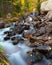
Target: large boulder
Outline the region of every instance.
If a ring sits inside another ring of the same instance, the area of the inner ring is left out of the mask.
[[[41,11],[51,11],[52,9],[52,0],[48,0],[44,2],[41,4]]]

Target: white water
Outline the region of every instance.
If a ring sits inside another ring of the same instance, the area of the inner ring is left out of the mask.
[[[0,43],[3,47],[5,51],[8,56],[8,60],[10,61],[11,65],[27,65],[27,64],[23,58],[22,55],[24,56],[29,49],[30,51],[30,48],[24,44],[19,43],[18,45],[13,45],[11,41],[12,40],[5,41],[3,40],[6,35],[4,35],[4,32],[10,30],[10,28],[6,28],[4,29],[0,29]]]
[[[5,51],[8,56],[8,60],[10,61],[11,65],[28,65],[27,62],[25,62],[24,58],[26,54],[27,51],[31,49],[26,45],[25,46],[25,43],[22,44],[20,43],[16,45],[13,45],[11,40],[5,41],[3,40],[6,35],[4,35],[4,32],[10,30],[10,26],[9,28],[1,29],[0,30],[0,43],[3,47]],[[50,61],[45,59],[39,63],[33,64],[36,65],[49,65]]]

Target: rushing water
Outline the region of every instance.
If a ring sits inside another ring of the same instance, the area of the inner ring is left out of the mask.
[[[23,57],[30,48],[26,45],[24,44],[19,43],[18,45],[13,45],[11,40],[5,41],[3,40],[6,35],[4,35],[4,32],[10,30],[10,26],[9,28],[1,29],[0,30],[0,43],[3,47],[5,51],[8,56],[9,62],[10,60],[11,65],[27,65],[27,64],[23,58]],[[22,55],[23,55],[23,56],[22,57]]]
[[[8,56],[8,60],[10,61],[11,65],[29,65],[27,63],[24,59],[25,56],[27,51],[31,49],[24,43],[22,44],[20,43],[16,45],[13,45],[11,40],[5,41],[3,40],[6,35],[4,35],[4,32],[10,30],[10,26],[9,28],[0,29],[0,43],[3,47],[5,51]],[[42,61],[39,63],[33,64],[36,65],[49,65],[50,61],[44,58],[43,61]]]

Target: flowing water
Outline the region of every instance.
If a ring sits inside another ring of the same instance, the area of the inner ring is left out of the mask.
[[[16,45],[13,45],[11,40],[5,41],[3,40],[6,35],[4,35],[4,32],[10,30],[10,27],[7,28],[1,29],[0,30],[0,43],[3,47],[5,51],[8,56],[8,60],[10,61],[11,65],[28,65],[26,61],[24,59],[27,51],[31,49],[32,48],[30,48],[24,43],[22,44],[20,43]],[[49,65],[49,62],[51,61],[44,59],[43,60],[43,61],[39,63],[34,64],[36,65]]]
[[[8,56],[8,60],[10,61],[11,65],[27,65],[27,64],[23,58],[23,57],[26,53],[29,49],[30,51],[30,48],[26,45],[23,43],[24,44],[19,43],[18,45],[13,45],[11,40],[5,41],[3,40],[6,35],[4,35],[4,32],[10,30],[10,26],[9,28],[0,29],[0,43],[3,47],[5,51]]]

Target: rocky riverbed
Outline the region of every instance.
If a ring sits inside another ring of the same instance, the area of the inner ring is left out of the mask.
[[[18,21],[11,23],[8,24],[3,22],[0,22],[0,41],[1,39],[0,43],[3,47],[5,52],[8,56],[8,59],[11,65],[16,65],[14,64],[19,65],[51,65],[52,61],[52,22],[51,18],[47,20],[47,18],[45,18],[49,15],[46,16],[46,14],[44,15],[40,14],[42,15],[36,15],[38,14],[34,13],[34,16],[32,12],[31,14],[23,18]]]

